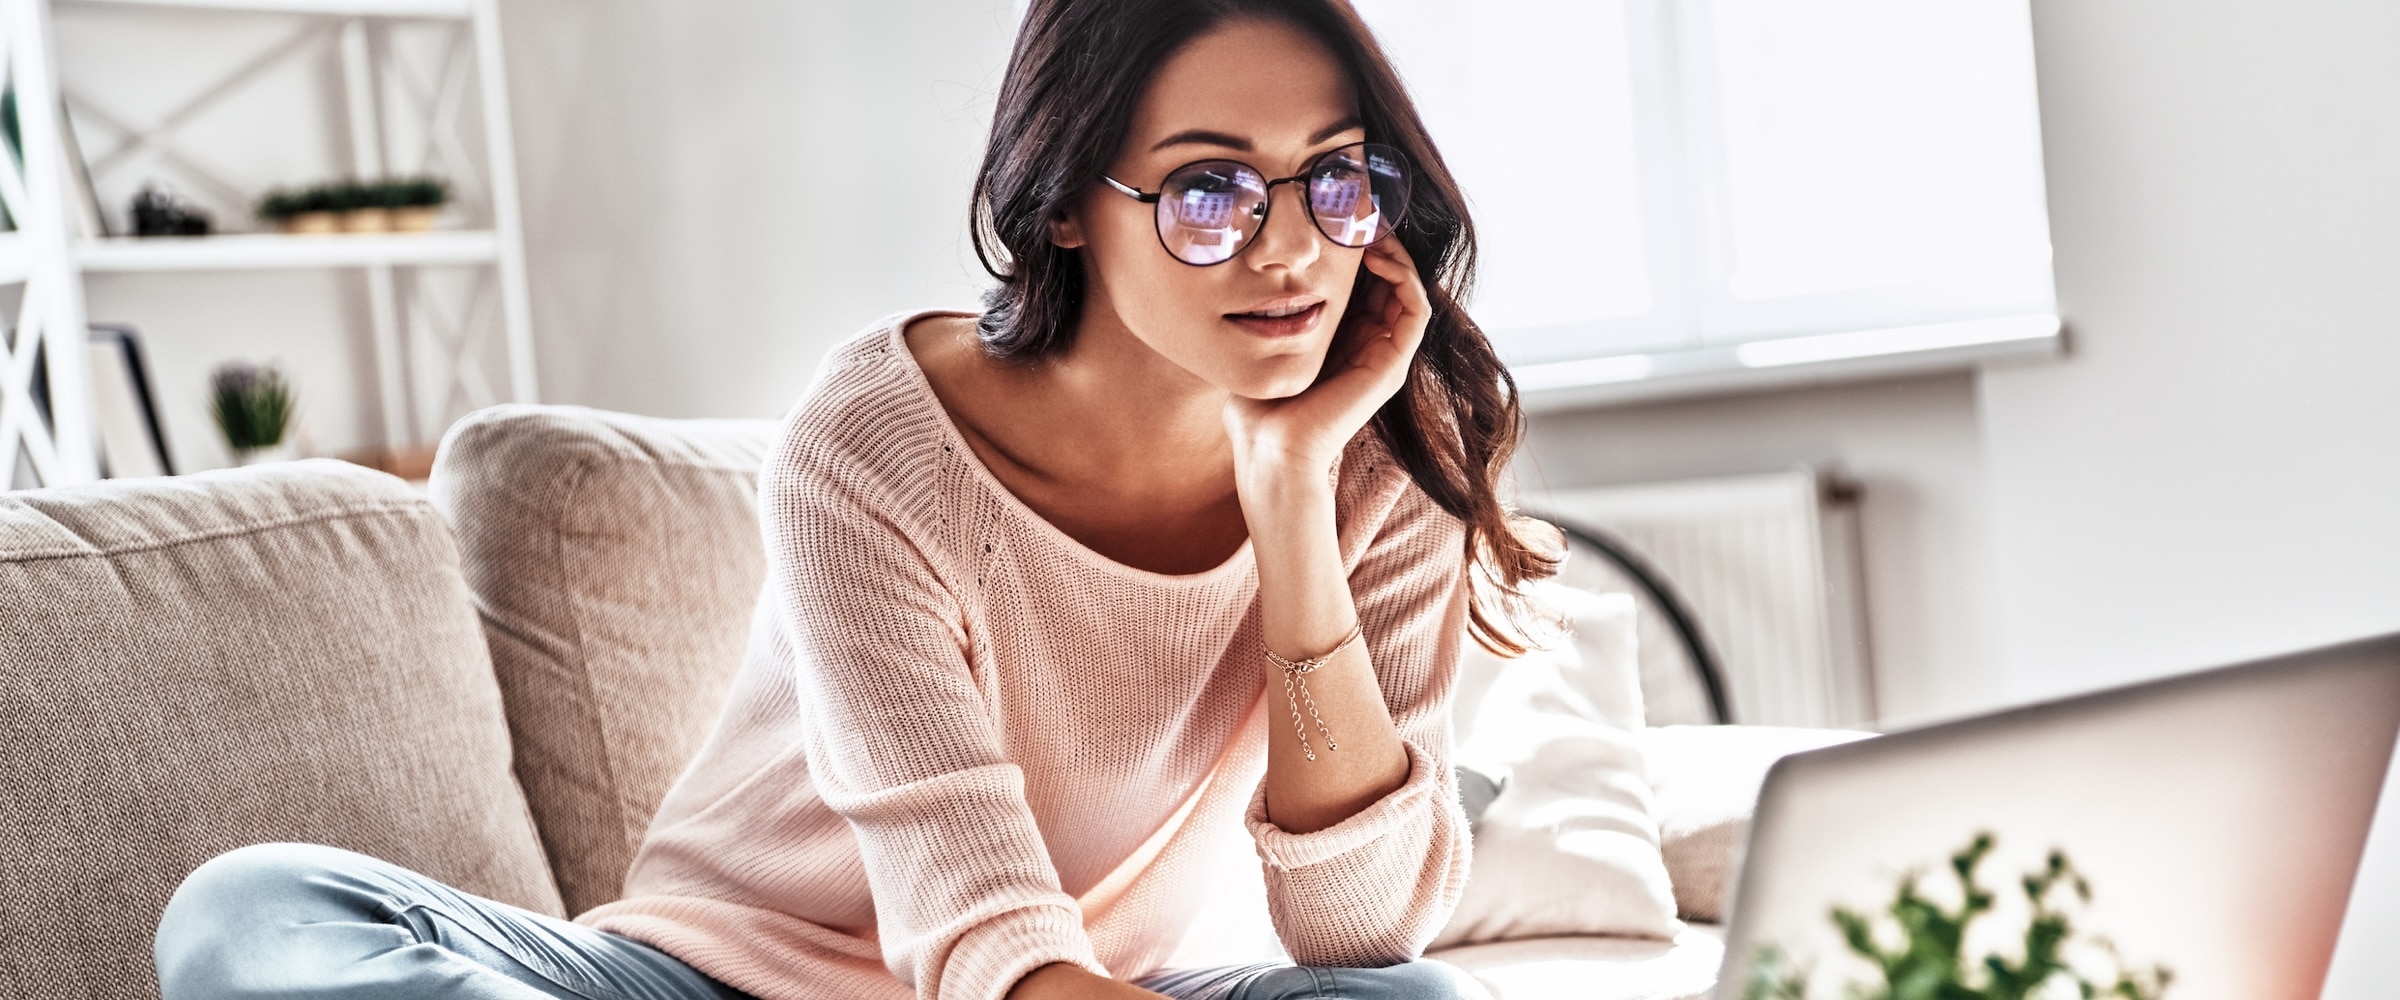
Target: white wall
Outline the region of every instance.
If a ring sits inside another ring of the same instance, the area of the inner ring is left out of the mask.
[[[2036,0],[2034,14],[2059,295],[2078,347],[2072,364],[1988,374],[1981,391],[2004,654],[2017,696],[2044,695],[2400,628],[2400,190],[2400,5],[2381,0],[2262,4],[2241,0]],[[2385,803],[2327,997],[2388,996],[2400,974],[2399,804]]]
[[[2400,185],[2400,5],[2381,0],[2262,4],[2239,0],[2040,0],[2034,6],[2058,292],[2075,344],[2071,363],[1988,374],[1981,392],[2004,655],[2017,695],[2046,694],[2400,628]]]
[[[1017,16],[1007,0],[805,3],[770,0],[699,4],[672,0],[509,0],[504,6],[543,375],[549,399],[665,416],[776,416],[796,398],[826,348],[881,315],[918,306],[975,307],[982,274],[965,242],[969,189]]]

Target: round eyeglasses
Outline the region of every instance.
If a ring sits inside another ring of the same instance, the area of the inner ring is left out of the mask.
[[[1311,220],[1324,237],[1343,247],[1363,248],[1388,235],[1399,225],[1407,209],[1411,175],[1406,158],[1398,149],[1370,141],[1342,146],[1314,157],[1301,174],[1270,180],[1249,164],[1229,159],[1206,159],[1180,166],[1167,175],[1156,192],[1146,193],[1105,175],[1101,178],[1116,190],[1139,201],[1156,204],[1155,223],[1161,245],[1178,260],[1198,267],[1221,263],[1243,252],[1266,222],[1275,185],[1303,181]]]

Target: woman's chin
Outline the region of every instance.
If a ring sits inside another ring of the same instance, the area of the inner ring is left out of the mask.
[[[1268,400],[1286,398],[1300,394],[1312,385],[1316,371],[1316,365],[1310,365],[1304,370],[1294,365],[1278,365],[1243,374],[1220,385],[1232,394],[1255,400]]]

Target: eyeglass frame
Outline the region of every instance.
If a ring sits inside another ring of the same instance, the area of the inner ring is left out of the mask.
[[[1261,207],[1256,232],[1262,232],[1272,212],[1274,187],[1281,184],[1306,180],[1326,157],[1353,147],[1378,146],[1392,151],[1401,165],[1411,173],[1406,179],[1413,195],[1414,167],[1404,152],[1395,147],[1367,139],[1329,149],[1309,159],[1300,174],[1263,181]],[[1145,204],[1156,205],[1164,196],[1163,180],[1195,165],[1212,162],[1232,163],[1265,179],[1266,172],[1246,162],[1226,157],[1205,157],[1178,165],[1162,175],[1162,186],[1158,191],[1144,192],[1103,173],[1101,179],[1117,191]],[[1152,217],[1154,233],[1162,249],[1180,263],[1195,267],[1210,267],[1229,262],[1244,253],[1256,242],[1255,237],[1221,260],[1198,264],[1185,259],[1167,246],[1166,236],[1154,212]],[[1403,204],[1399,220],[1391,224],[1374,241],[1354,247],[1340,243],[1327,234],[1311,212],[1310,227],[1329,243],[1349,249],[1363,249],[1392,236],[1405,220],[1408,205]],[[1308,205],[1303,188],[1303,205]]]

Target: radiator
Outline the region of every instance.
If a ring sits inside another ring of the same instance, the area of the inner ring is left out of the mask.
[[[1806,467],[1775,473],[1527,492],[1518,499],[1522,513],[1565,521],[1612,536],[1648,563],[1685,601],[1721,662],[1735,722],[1799,726],[1869,726],[1878,717],[1866,633],[1854,489],[1831,489],[1817,471]],[[1688,671],[1680,656],[1655,647],[1675,641],[1665,628],[1642,629],[1645,690],[1653,702],[1651,722],[1698,721],[1673,682],[1653,676],[1660,670]],[[1568,582],[1592,579],[1589,567],[1563,574]],[[1579,552],[1570,562],[1597,555]]]

